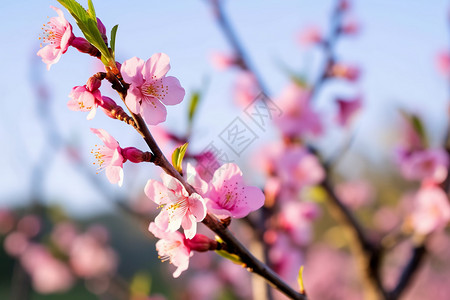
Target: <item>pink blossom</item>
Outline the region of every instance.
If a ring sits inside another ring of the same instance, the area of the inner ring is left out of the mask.
[[[70,264],[76,275],[85,278],[99,277],[107,275],[111,275],[115,272],[117,265],[117,256],[114,250],[98,239],[91,233],[88,232],[77,237],[73,243],[70,253]]]
[[[183,227],[186,238],[190,239],[195,236],[197,228],[197,222],[201,222],[206,215],[206,208],[205,201],[199,194],[195,193],[189,195],[183,185],[176,179],[164,173],[160,174],[164,183],[149,179],[144,189],[146,196],[162,207],[162,210],[155,220],[158,227],[169,231],[174,232],[180,228],[180,226]]]
[[[319,209],[316,204],[309,202],[299,202],[289,201],[283,205],[277,219],[280,226],[282,228],[287,232],[293,241],[295,243],[300,246],[306,245],[311,242],[313,234],[312,230],[311,223],[320,213]]]
[[[447,152],[443,149],[437,148],[439,149],[427,149],[419,151],[415,151],[410,154],[399,157],[402,175],[407,179],[412,180],[422,180],[426,179],[434,181],[437,183],[444,181],[447,175],[449,162],[449,158]]]
[[[223,286],[222,282],[215,272],[203,272],[197,274],[189,279],[188,289],[189,299],[204,300],[208,300],[217,298],[215,296],[219,295],[221,290]]]
[[[188,269],[189,263],[189,259],[193,254],[188,247],[184,244],[184,236],[180,232],[176,231],[172,232],[168,232],[158,227],[156,223],[151,222],[149,226],[149,231],[156,237],[160,239],[156,244],[156,248],[159,256],[162,261],[167,261],[168,259],[170,263],[177,267],[176,271],[172,274],[174,278],[178,278],[182,272]]]
[[[361,29],[360,26],[360,24],[353,20],[349,20],[351,21],[348,21],[341,26],[341,31],[346,34],[349,35],[354,35],[359,33]]]
[[[348,181],[350,182],[341,183],[336,186],[336,193],[343,203],[354,209],[360,208],[360,207],[368,204],[372,201],[373,191],[372,187],[368,183],[364,181]]]
[[[96,113],[96,108],[103,103],[102,96],[98,89],[100,86],[100,80],[96,79],[95,77],[91,77],[86,85],[82,86],[75,86],[69,95],[70,99],[71,98],[67,104],[69,109],[76,111],[90,111],[87,117],[88,121],[89,120],[93,119]]]
[[[53,229],[51,235],[52,242],[56,244],[60,251],[62,251],[67,254],[69,253],[72,246],[78,235],[78,232],[74,224],[70,222],[58,222]]]
[[[236,57],[234,55],[222,53],[220,52],[215,52],[211,53],[210,58],[211,62],[216,69],[221,70],[225,70],[235,65],[237,61]]]
[[[283,181],[285,183],[298,188],[315,185],[321,182],[325,177],[325,173],[317,157],[302,147],[295,146],[287,148],[285,152],[279,159],[278,166],[278,170],[280,177]]]
[[[337,99],[336,101],[338,105],[338,109],[337,122],[340,125],[344,127],[347,126],[356,113],[360,110],[362,106],[362,102],[360,97],[358,97],[353,100],[349,100]]]
[[[426,235],[434,231],[444,229],[450,220],[450,207],[449,200],[445,192],[440,188],[436,186],[423,186],[414,198],[414,209],[412,213],[412,225],[417,233]]]
[[[450,74],[450,53],[448,52],[442,52],[438,54],[436,60],[436,64],[438,69],[442,75],[447,76]]]
[[[0,208],[0,235],[5,234],[12,230],[14,226],[15,220],[15,218],[13,214],[10,210]]]
[[[210,181],[213,177],[213,173],[220,167],[220,164],[213,152],[209,151],[205,151],[207,152],[203,152],[195,157],[196,161],[197,159],[197,164],[195,168],[196,172],[202,179],[206,181]]]
[[[22,232],[18,231],[14,231],[7,235],[4,241],[3,245],[6,253],[8,253],[10,256],[17,257],[21,256],[25,251],[27,248],[29,244],[28,237]]]
[[[21,257],[21,262],[23,267],[31,276],[33,287],[38,293],[47,294],[67,291],[67,290],[71,288],[74,283],[74,278],[68,267],[62,262],[56,259],[41,245],[31,245],[26,250]]]
[[[44,30],[44,36],[39,38],[43,43],[49,43],[44,48],[40,49],[36,54],[42,58],[43,62],[47,64],[48,71],[53,63],[54,64],[58,62],[62,54],[66,52],[71,43],[74,38],[72,31],[72,27],[70,23],[65,19],[62,11],[56,7],[50,6],[52,8],[57,12],[58,16],[51,18],[49,22],[46,23],[42,29]]]
[[[301,45],[308,46],[320,43],[322,40],[322,34],[319,28],[315,26],[311,26],[304,29],[299,33],[298,38],[299,41]]]
[[[19,221],[17,225],[17,229],[21,232],[22,232],[29,238],[35,237],[40,231],[41,229],[41,219],[36,215],[31,214],[25,216],[21,219]]]
[[[240,72],[238,76],[236,77],[236,81],[234,87],[234,92],[233,92],[235,103],[239,106],[244,108],[251,104],[257,97],[260,92],[257,81],[255,77],[251,72],[246,71],[244,72]]]
[[[245,185],[243,181],[242,172],[236,164],[229,163],[222,166],[215,171],[210,186],[210,191],[206,194],[208,210],[221,217],[226,217],[230,216],[234,218],[241,218],[246,216],[251,212],[260,208],[264,204],[265,198],[263,193],[259,188]]]
[[[123,163],[125,160],[122,154],[122,150],[120,147],[118,142],[108,133],[102,129],[97,129],[91,128],[91,131],[97,135],[104,143],[104,146],[100,146],[96,149],[92,151],[97,161],[98,169],[100,171],[105,170],[108,180],[113,184],[118,183],[119,186],[121,186],[123,182]]]
[[[128,107],[133,113],[140,114],[148,125],[156,125],[165,121],[167,113],[166,109],[164,105],[174,105],[180,103],[183,99],[186,91],[181,87],[178,79],[174,77],[166,75],[170,68],[170,59],[165,53],[157,53],[146,61],[134,57],[124,62],[121,67],[121,72],[125,81],[130,84],[125,101]]]
[[[281,116],[274,119],[275,123],[281,131],[283,135],[291,137],[294,136],[298,136],[310,133],[316,136],[322,134],[322,124],[319,115],[310,108],[309,96],[309,91],[293,83],[292,83],[286,87],[278,100],[277,104],[283,112]]]

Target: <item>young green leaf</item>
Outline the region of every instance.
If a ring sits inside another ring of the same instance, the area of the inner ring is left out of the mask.
[[[188,121],[191,122],[192,122],[194,116],[198,106],[200,98],[200,93],[197,91],[192,94],[192,95],[189,102]]]
[[[110,38],[110,45],[112,52],[113,58],[115,58],[115,47],[116,35],[118,27],[118,24],[112,28]]]
[[[298,278],[297,278],[299,286],[300,292],[301,294],[305,294],[305,290],[303,280],[303,272],[304,266],[301,266],[299,270]]]
[[[94,19],[96,22],[96,15],[92,0],[88,0],[88,12],[92,19]]]
[[[172,164],[179,173],[183,172],[182,171],[182,161],[185,155],[187,149],[188,143],[185,143],[185,144],[175,149],[172,155]]]

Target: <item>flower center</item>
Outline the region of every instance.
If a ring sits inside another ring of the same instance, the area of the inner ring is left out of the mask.
[[[147,81],[142,85],[141,90],[142,94],[149,100],[154,104],[152,98],[157,98],[155,99],[161,100],[165,98],[165,97],[168,93],[168,86],[163,84],[162,79],[152,79]]]
[[[59,46],[61,42],[61,40],[63,36],[63,32],[62,32],[50,21],[45,24],[44,23],[42,28],[43,32],[39,39],[42,42],[40,46],[42,47],[42,43],[47,43],[52,45]]]
[[[171,261],[171,257],[175,255],[176,250],[181,244],[181,242],[179,241],[167,241],[162,245],[161,246],[159,250],[160,254],[158,257],[162,262],[169,261],[167,260]]]
[[[97,170],[98,170],[97,174],[105,169],[106,166],[111,159],[111,155],[110,155],[105,151],[106,147],[102,146],[95,145],[96,149],[92,149],[91,152],[94,156],[94,157],[97,161],[98,162],[93,162],[93,164],[98,166]]]

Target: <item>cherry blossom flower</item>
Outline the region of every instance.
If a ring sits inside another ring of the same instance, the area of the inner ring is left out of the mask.
[[[432,185],[428,185],[421,188],[414,199],[415,205],[412,214],[412,223],[413,227],[417,233],[426,235],[434,231],[441,230],[447,225],[450,220],[450,207],[449,200],[445,192],[439,187]]]
[[[58,62],[62,54],[66,52],[72,41],[75,38],[72,32],[72,27],[70,23],[65,19],[62,11],[56,7],[50,6],[52,8],[57,12],[58,16],[51,18],[49,22],[46,23],[42,29],[44,30],[44,36],[39,38],[43,43],[49,43],[37,52],[37,55],[42,58],[43,62],[47,64],[47,69],[50,70],[50,66]]]
[[[210,58],[211,62],[216,69],[221,70],[225,70],[235,65],[236,65],[237,60],[235,56],[235,55],[223,53],[221,52],[214,52],[210,54]]]
[[[362,106],[362,102],[360,97],[358,97],[353,100],[349,100],[337,99],[336,101],[338,105],[338,114],[336,119],[338,124],[344,127],[348,125],[356,113],[360,110]]]
[[[410,153],[399,157],[399,161],[402,174],[407,180],[422,180],[427,179],[439,183],[446,179],[449,162],[449,157],[445,150],[439,148],[437,149],[427,149]]]
[[[450,71],[450,53],[448,52],[442,52],[438,54],[436,58],[436,64],[438,69],[442,75],[447,76],[449,75]]]
[[[311,223],[320,213],[319,209],[316,204],[309,202],[298,202],[290,201],[283,204],[283,205],[277,219],[280,226],[283,229],[288,233],[293,242],[300,246],[304,246],[311,242],[313,235]]]
[[[297,136],[309,133],[311,133],[316,136],[322,134],[322,124],[319,115],[315,112],[314,112],[310,106],[309,97],[309,91],[293,83],[292,83],[286,87],[278,100],[277,104],[284,113],[280,116],[273,119],[284,136]]]
[[[167,113],[166,109],[164,105],[174,105],[180,103],[183,99],[186,91],[181,87],[178,79],[174,77],[166,75],[170,68],[170,59],[165,53],[158,53],[153,55],[147,61],[134,57],[124,62],[121,67],[121,72],[125,81],[130,84],[125,101],[130,110],[136,114],[140,114],[148,125],[156,125],[165,121]]]
[[[123,183],[123,164],[125,160],[122,154],[122,150],[120,147],[118,142],[107,132],[103,129],[97,129],[91,128],[91,131],[97,135],[104,143],[104,146],[100,146],[96,149],[92,151],[97,161],[98,169],[100,171],[105,170],[108,180],[113,184],[119,183],[118,184],[120,187]]]
[[[206,217],[206,208],[205,201],[199,194],[195,193],[189,195],[183,185],[176,179],[165,173],[160,174],[164,183],[149,179],[144,189],[146,196],[156,203],[161,206],[162,210],[155,220],[158,227],[173,233],[181,227],[183,228],[186,238],[190,239],[195,236],[197,228],[197,222],[201,222]]]
[[[256,98],[261,91],[258,86],[256,78],[251,72],[246,71],[244,72],[240,72],[236,79],[233,93],[235,102],[237,105],[244,108],[250,105]]]
[[[182,272],[188,269],[189,263],[189,259],[193,254],[188,247],[184,244],[184,236],[180,232],[176,231],[172,232],[168,232],[164,230],[157,226],[156,222],[151,222],[149,226],[149,231],[156,237],[160,239],[156,244],[156,248],[158,252],[159,258],[163,261],[169,260],[170,263],[177,267],[177,268],[173,274],[173,278],[178,278]]]
[[[86,85],[82,86],[75,86],[69,95],[70,99],[71,98],[67,104],[69,109],[76,111],[90,111],[87,117],[88,121],[89,120],[93,119],[96,113],[96,108],[103,103],[102,96],[98,88],[100,87],[101,81],[95,77],[91,77]]]
[[[357,181],[352,181],[341,183],[336,186],[336,193],[343,203],[354,209],[356,209],[368,204],[373,200],[373,194],[374,192],[372,188],[368,183],[364,181],[359,180]]]
[[[358,80],[361,74],[361,72],[359,68],[355,66],[345,64],[341,63],[336,63],[332,65],[328,71],[328,76],[344,79],[354,82]]]
[[[208,210],[221,217],[226,217],[241,218],[246,216],[251,212],[258,209],[264,204],[265,198],[263,193],[259,188],[245,185],[242,176],[242,172],[236,164],[230,163],[222,166],[216,170],[210,183],[210,189],[206,195]]]
[[[298,38],[299,41],[301,45],[308,46],[314,45],[319,43],[322,42],[322,34],[320,30],[317,26],[311,26],[304,29],[299,33]]]

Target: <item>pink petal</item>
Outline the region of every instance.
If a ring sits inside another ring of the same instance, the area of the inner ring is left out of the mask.
[[[120,186],[122,186],[123,180],[123,170],[121,167],[117,166],[109,166],[105,168],[106,175],[109,181],[113,184],[119,183],[117,184]]]
[[[194,216],[190,215],[187,215],[183,218],[181,226],[183,227],[185,236],[187,239],[191,239],[195,236],[197,229],[197,223],[195,220]]]
[[[174,193],[169,190],[161,183],[158,181],[152,180],[150,179],[145,186],[144,191],[147,197],[151,200],[158,204],[158,205],[170,203],[170,199],[167,194]]]
[[[183,100],[185,95],[185,91],[183,87],[182,88],[178,79],[172,76],[169,76],[167,77],[162,78],[162,85],[167,87],[167,91],[168,93],[164,96],[166,97],[161,97],[160,101],[167,105],[174,105],[179,104]]]
[[[51,65],[57,63],[59,60],[62,54],[60,49],[57,49],[51,45],[47,45],[41,49],[37,52],[37,55],[41,57],[43,62],[48,65],[47,66],[47,70],[50,70]]]
[[[158,236],[154,233],[158,238],[165,238],[166,232],[168,229],[169,222],[169,218],[168,214],[166,210],[162,210],[155,218],[155,223],[160,230],[162,230],[159,232],[163,232],[164,235]]]
[[[159,100],[155,99],[151,101],[147,100],[142,102],[141,106],[140,113],[144,120],[148,125],[156,125],[165,121],[166,119],[167,112],[165,107]]]
[[[96,106],[94,105],[87,117],[87,120],[91,120],[95,117],[96,113]]]
[[[140,103],[142,99],[142,97],[141,93],[139,89],[133,85],[131,85],[127,92],[126,99],[125,97],[125,102],[127,106],[133,113],[138,114],[140,113],[141,108]]]
[[[240,218],[245,217],[249,213],[256,210],[260,208],[264,205],[265,199],[264,195],[260,189],[256,187],[249,186],[245,188],[244,195],[240,196],[245,198],[240,204],[239,207],[235,207],[236,209],[232,211],[233,217],[236,218]]]
[[[157,54],[153,54],[151,58],[145,62],[144,69],[143,67],[142,73],[146,79],[147,80],[154,79],[158,79],[165,76],[169,70],[170,68],[170,58],[164,53],[155,53]]]
[[[142,75],[142,70],[145,62],[142,59],[135,57],[132,58],[123,62],[123,63],[121,67],[121,73],[125,81],[126,82],[133,85],[140,86],[144,83],[144,79]]]
[[[191,213],[195,218],[196,222],[200,222],[205,218],[206,214],[206,208],[205,201],[199,194],[195,193],[194,193],[189,196],[189,209]]]
[[[203,195],[207,194],[208,189],[208,185],[206,181],[205,181],[198,175],[196,170],[191,163],[187,162],[186,172],[187,182]]]
[[[114,149],[118,147],[119,145],[117,141],[105,130],[103,129],[99,129],[91,128],[91,131],[94,133],[104,142],[105,146],[111,149]]]

